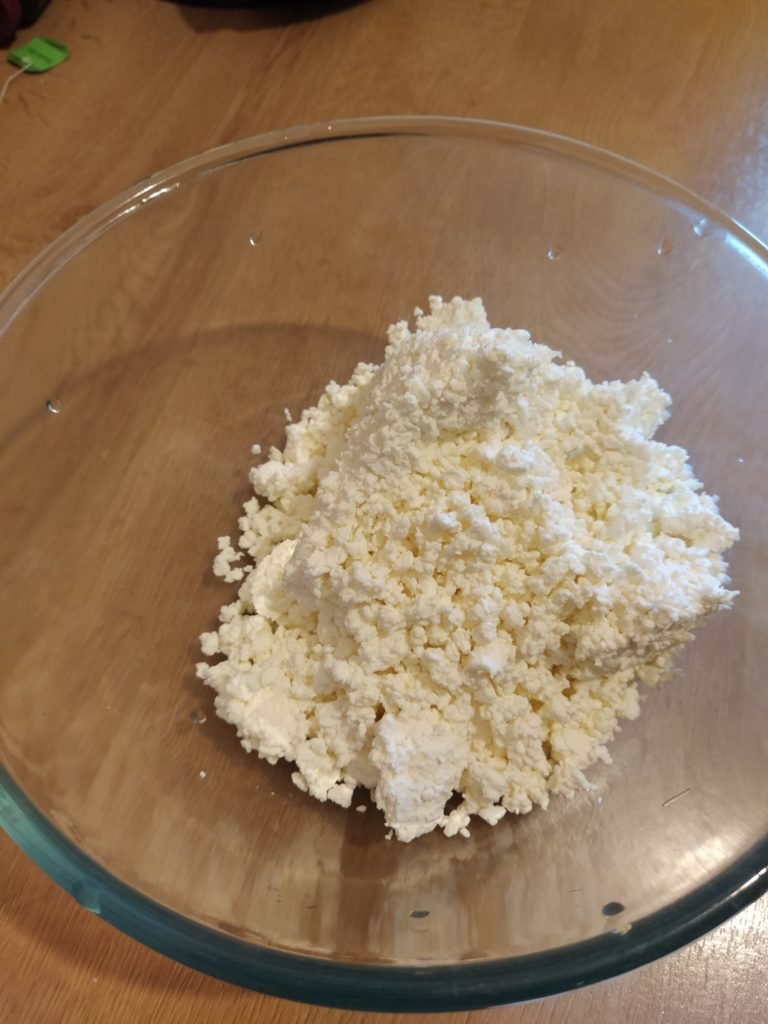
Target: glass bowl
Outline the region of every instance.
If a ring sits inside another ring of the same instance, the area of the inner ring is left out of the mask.
[[[767,888],[768,638],[768,364],[763,333],[768,319],[768,253],[747,231],[675,184],[622,159],[564,138],[498,124],[447,119],[389,118],[334,123],[251,138],[184,162],[97,210],[50,247],[0,300],[1,584],[4,660],[0,699],[0,819],[19,846],[86,908],[159,951],[225,980],[294,999],[347,1007],[407,1011],[470,1008],[543,996],[605,979],[668,953],[724,920]],[[492,828],[478,822],[468,840],[432,834],[407,845],[386,841],[380,813],[355,814],[308,798],[290,783],[290,766],[272,767],[240,748],[233,729],[214,717],[211,692],[194,677],[199,635],[233,592],[211,575],[216,536],[233,532],[248,486],[251,443],[283,445],[285,414],[315,402],[328,379],[345,380],[357,361],[381,359],[388,322],[406,317],[432,293],[484,297],[493,323],[526,327],[600,379],[651,373],[674,395],[673,414],[662,436],[689,449],[696,472],[743,534],[730,559],[738,601],[705,625],[680,662],[680,676],[648,697],[640,720],[626,725],[612,747],[614,763],[591,771],[594,790]]]

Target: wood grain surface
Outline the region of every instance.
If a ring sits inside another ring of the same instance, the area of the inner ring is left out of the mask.
[[[593,0],[372,0],[355,4],[311,4],[231,11],[179,6],[159,0],[54,0],[39,24],[19,37],[47,34],[68,44],[72,59],[46,76],[23,76],[12,83],[0,108],[0,288],[57,235],[98,204],[162,167],[215,145],[285,125],[352,116],[407,113],[449,114],[498,119],[561,132],[622,153],[673,177],[723,207],[759,235],[768,235],[764,180],[767,167],[768,7],[756,0]],[[284,1024],[363,1021],[365,1015],[312,1008],[239,990],[172,963],[122,935],[69,899],[5,838],[0,838],[0,1020],[172,1024],[230,1020]],[[708,937],[668,958],[621,980],[537,1004],[433,1017],[435,1021],[493,1024],[763,1024],[768,1017],[768,986],[763,949],[768,937],[768,901],[762,900]]]

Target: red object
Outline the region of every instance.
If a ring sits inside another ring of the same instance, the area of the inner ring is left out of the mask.
[[[0,45],[10,41],[19,27],[32,24],[37,19],[48,4],[50,0],[0,0]]]
[[[12,38],[20,24],[22,19],[22,10],[20,0],[0,0],[0,44],[7,42]]]

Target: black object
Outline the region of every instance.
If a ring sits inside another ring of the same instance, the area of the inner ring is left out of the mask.
[[[48,4],[50,0],[0,0],[0,44],[7,42],[11,39],[19,27],[32,24],[39,16]]]
[[[28,25],[33,23],[47,6],[50,0],[21,0],[20,4],[22,13],[21,22],[22,25]]]

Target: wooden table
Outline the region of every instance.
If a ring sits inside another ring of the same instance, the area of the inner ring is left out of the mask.
[[[355,4],[295,4],[291,16],[279,8],[229,11],[177,6],[160,0],[55,0],[35,29],[22,32],[22,41],[37,33],[53,36],[71,47],[71,60],[48,75],[17,79],[0,107],[0,288],[43,247],[90,209],[152,172],[211,146],[270,129],[339,117],[392,113],[452,114],[506,120],[576,136],[633,158],[679,180],[721,206],[760,235],[768,235],[768,203],[765,199],[768,143],[768,7],[760,0],[374,0]],[[197,1023],[224,1020],[278,1024],[362,1021],[363,1015],[323,1010],[247,993],[173,964],[115,931],[64,895],[5,838],[0,840],[0,1021]],[[763,1024],[768,1017],[768,984],[760,945],[768,940],[768,900],[764,899],[700,942],[631,976],[549,1002],[472,1014],[474,1024]],[[458,1012],[432,1018],[456,1024],[469,1016]]]

